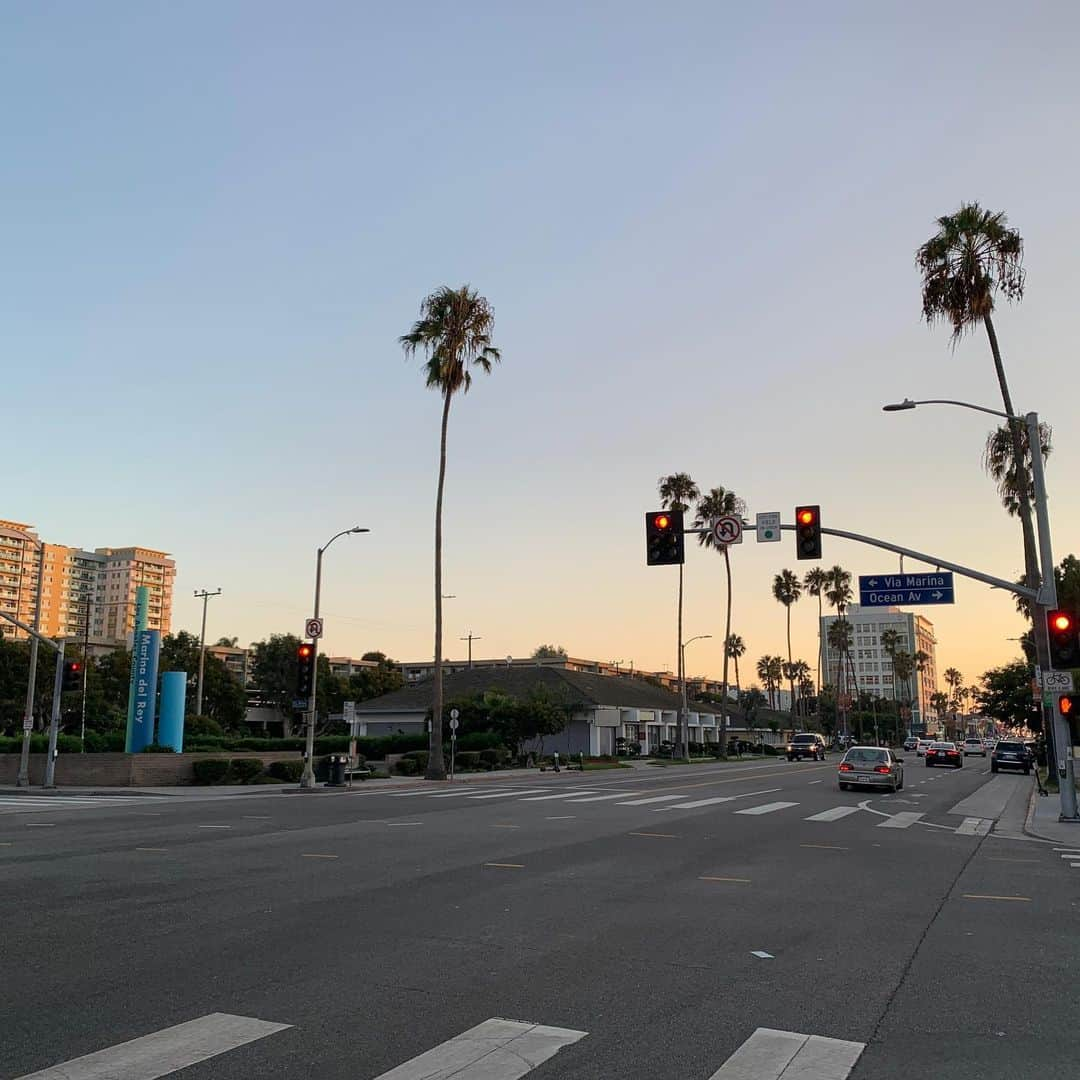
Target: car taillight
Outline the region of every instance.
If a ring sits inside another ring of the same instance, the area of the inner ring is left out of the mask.
[[[890,767],[885,765],[879,765],[874,768],[875,773],[886,774],[890,773]]]
[[[959,752],[959,751],[954,750],[951,750],[947,751],[948,755],[953,756],[958,756]]]
[[[850,764],[845,762],[839,765],[839,771],[843,771],[847,772],[854,771],[854,767]]]

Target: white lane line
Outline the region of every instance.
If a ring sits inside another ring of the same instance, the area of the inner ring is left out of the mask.
[[[859,812],[859,806],[854,806],[846,805],[836,807],[810,816],[804,819],[805,821],[824,822],[830,822],[839,820],[851,814]]]
[[[462,1080],[518,1080],[563,1049],[585,1037],[587,1032],[502,1019],[490,1019],[379,1076],[376,1080]]]
[[[747,808],[743,810],[735,811],[736,814],[745,815],[763,815],[799,805],[797,802],[782,802],[765,803],[759,806]]]
[[[661,796],[655,796],[639,799],[635,799],[616,803],[616,805],[623,806],[633,806],[644,805],[661,802],[666,802],[684,799],[685,795],[663,795]]]
[[[1056,852],[1067,852],[1073,855],[1080,855],[1080,849],[1054,847],[1052,850]]]
[[[459,790],[443,793],[417,792],[395,793],[390,797],[403,797],[404,795],[421,794],[427,794],[430,798],[437,799],[457,798],[466,797],[475,797],[478,793],[483,793],[492,791],[492,789],[486,788],[473,788],[465,787]],[[501,792],[503,794],[514,794],[517,790]]]
[[[569,799],[575,794],[589,795],[594,793],[587,791],[581,792],[569,792],[531,796],[520,801],[541,801],[565,799]]]
[[[876,827],[898,829],[906,829],[921,819],[924,815],[918,812],[905,812],[898,813],[892,817],[878,824]]]
[[[824,781],[820,779],[808,782],[809,785],[822,784]]]
[[[220,1013],[213,1013],[22,1077],[17,1080],[154,1080],[284,1030],[292,1026],[252,1018]]]
[[[27,823],[26,827],[55,827],[55,823],[31,822]]]
[[[588,803],[618,799],[639,794],[639,792],[628,791],[624,791],[613,794],[608,794],[583,798],[577,798],[569,799],[568,802],[573,803]]]
[[[982,836],[988,833],[993,823],[991,819],[985,819],[970,817],[966,817],[960,825],[956,828],[955,833],[962,835],[969,835]]]
[[[469,798],[473,800],[481,800],[521,796],[525,795],[540,794],[550,789],[526,789],[524,790],[509,792],[497,792],[481,795],[470,795]]]
[[[576,819],[576,815],[561,815],[559,816],[550,816],[546,817],[546,820],[569,820]]]
[[[865,1047],[863,1043],[764,1028],[758,1028],[709,1080],[778,1080],[782,1076],[788,1080],[846,1080]]]

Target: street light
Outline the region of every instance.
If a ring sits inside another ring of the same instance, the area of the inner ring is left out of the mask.
[[[305,743],[306,751],[304,767],[300,785],[304,789],[312,789],[316,786],[313,765],[314,739],[317,705],[318,637],[313,639],[314,650],[311,692],[307,714],[306,738]],[[314,605],[314,618],[319,619],[321,586],[321,569],[323,555],[336,539],[344,535],[370,532],[370,529],[357,526],[342,531],[331,537],[317,552]]]
[[[966,408],[1004,419],[1013,425],[1025,424],[1030,452],[1033,495],[1037,524],[1040,568],[1042,580],[1032,605],[1033,633],[1039,665],[1044,671],[1049,669],[1049,641],[1047,636],[1046,613],[1057,606],[1057,598],[1048,511],[1048,504],[1042,456],[1038,414],[1032,411],[1020,416],[967,402],[950,399],[931,399],[915,401],[905,397],[901,402],[883,405],[883,412],[909,411],[921,405],[942,404]],[[1061,815],[1062,820],[1078,820],[1071,735],[1068,726],[1054,707],[1051,720],[1054,747],[1059,763]]]
[[[697,640],[710,639],[712,634],[705,634],[692,637],[680,645],[680,667],[682,714],[682,721],[680,725],[679,738],[682,744],[681,748],[685,754],[687,760],[690,760],[688,732],[688,698],[686,674],[685,653],[686,646]]]

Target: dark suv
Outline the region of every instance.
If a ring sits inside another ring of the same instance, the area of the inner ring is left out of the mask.
[[[1030,750],[1023,742],[1016,740],[999,740],[991,753],[991,772],[996,773],[1001,769],[1021,769],[1025,775],[1029,775],[1032,767],[1033,756]]]
[[[825,759],[827,749],[823,736],[816,733],[800,733],[794,735],[785,747],[786,756],[789,761],[800,760],[810,758],[816,761]]]

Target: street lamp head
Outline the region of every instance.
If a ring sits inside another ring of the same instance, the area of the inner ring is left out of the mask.
[[[357,526],[348,531],[351,533],[366,533],[370,532],[370,529]]]
[[[910,410],[916,408],[916,402],[906,397],[902,402],[887,404],[882,407],[883,411],[889,412]]]

